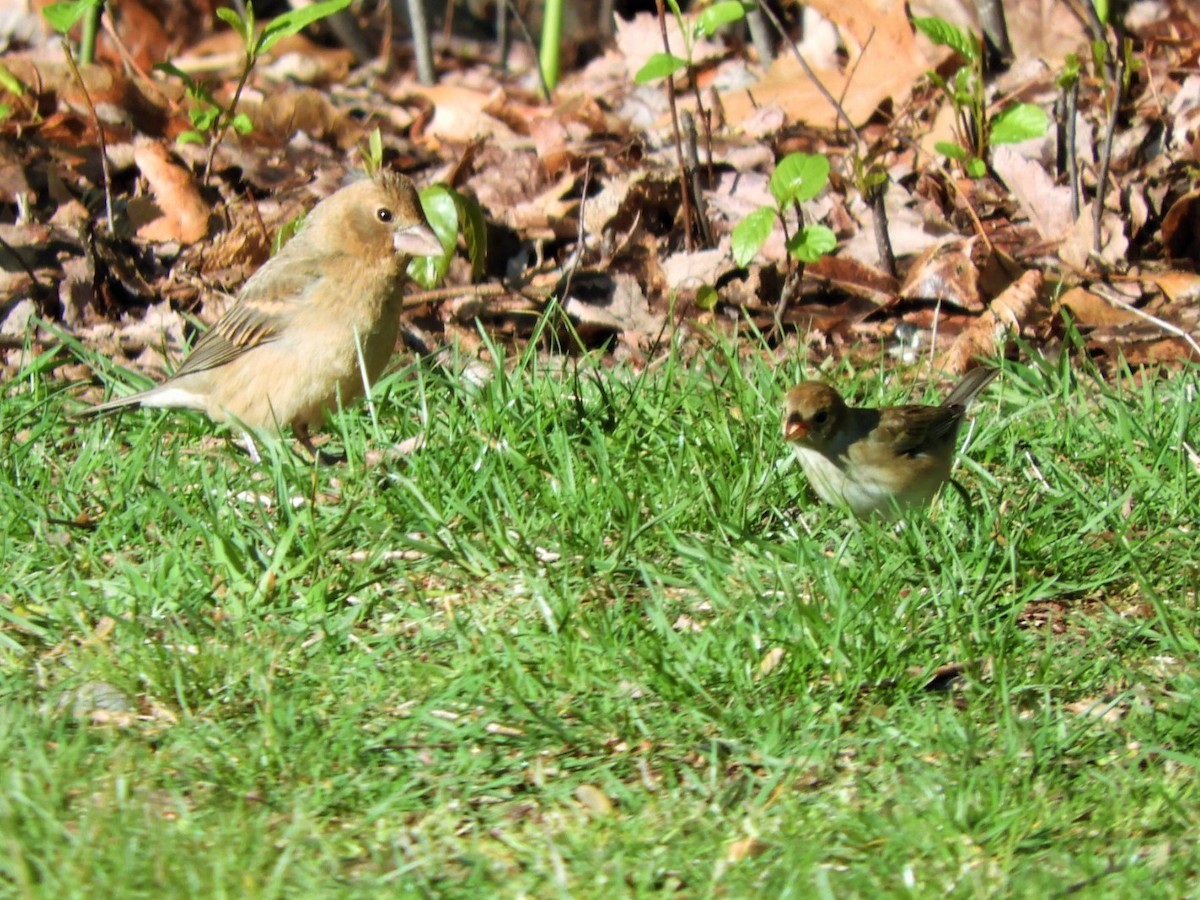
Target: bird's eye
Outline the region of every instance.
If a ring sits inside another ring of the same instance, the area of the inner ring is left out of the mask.
[[[393,222],[393,214],[391,210],[387,208],[381,207],[376,212],[377,219],[382,223],[387,224]]]
[[[824,425],[828,420],[829,416],[829,412],[825,410],[821,410],[814,415],[812,420],[815,425]]]

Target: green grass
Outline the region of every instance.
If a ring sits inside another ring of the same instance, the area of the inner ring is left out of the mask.
[[[396,896],[923,896],[1186,896],[1197,880],[1200,752],[1197,584],[1200,579],[1200,422],[1197,372],[1104,384],[1086,366],[1013,364],[978,404],[967,457],[957,471],[974,504],[952,492],[904,528],[856,522],[812,501],[778,434],[778,402],[800,366],[772,367],[758,348],[717,343],[689,358],[677,353],[640,373],[579,360],[501,359],[481,389],[455,371],[410,362],[378,387],[375,424],[362,406],[338,417],[331,430],[346,463],[314,468],[281,446],[265,446],[263,464],[208,437],[214,429],[192,415],[143,411],[80,423],[67,420],[72,390],[49,379],[61,356],[43,355],[3,388],[0,416],[0,894],[32,897]],[[912,400],[915,380],[839,369],[833,375],[864,403]],[[367,466],[368,453],[424,432],[426,447],[383,465]],[[950,690],[927,687],[937,667],[964,667]]]

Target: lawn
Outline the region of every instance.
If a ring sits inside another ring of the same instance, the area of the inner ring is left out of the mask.
[[[1198,370],[1097,374],[1082,352],[1010,364],[977,403],[957,476],[971,502],[954,491],[900,527],[854,520],[813,500],[778,431],[781,395],[805,370],[753,344],[710,337],[636,372],[595,358],[492,351],[484,379],[465,360],[402,360],[365,405],[340,414],[328,432],[344,463],[316,467],[282,444],[265,446],[259,465],[197,415],[148,411],[74,422],[77,388],[51,379],[63,353],[34,356],[0,396],[0,893],[25,897],[606,896],[1186,896],[1200,870],[1200,667],[1198,663],[1200,427]],[[826,376],[864,404],[933,400],[946,388],[915,368],[833,365]]]

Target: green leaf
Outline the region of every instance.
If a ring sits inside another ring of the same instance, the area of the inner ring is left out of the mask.
[[[929,39],[936,44],[949,47],[969,62],[977,62],[980,58],[979,40],[972,33],[965,31],[938,17],[917,17],[912,20],[912,25]]]
[[[745,18],[745,10],[740,0],[722,0],[708,7],[697,17],[695,25],[695,33],[710,37],[723,26]]]
[[[827,183],[830,168],[828,159],[824,156],[799,153],[793,153],[780,160],[771,176],[769,187],[780,208],[793,201],[807,201],[817,196]]]
[[[101,6],[102,0],[73,0],[73,2],[62,2],[50,4],[43,9],[42,13],[47,22],[59,33],[66,34],[90,9],[97,9]]]
[[[455,199],[455,192],[443,185],[436,184],[420,189],[420,199],[427,218],[444,249],[443,255],[436,257],[416,257],[409,261],[408,274],[412,279],[427,289],[435,287],[444,277],[449,267],[451,255],[456,244],[459,226],[458,205]]]
[[[770,207],[761,207],[749,214],[733,228],[731,236],[731,246],[735,262],[740,267],[746,267],[761,249],[772,232],[776,219],[776,211]]]
[[[221,7],[216,10],[216,16],[225,22],[239,35],[246,46],[250,46],[253,40],[252,15],[248,9],[247,19],[243,19],[234,9],[227,7]]]
[[[377,126],[368,137],[368,145],[369,155],[372,162],[377,168],[381,165],[383,156],[383,148],[381,130]]]
[[[264,29],[258,40],[256,54],[265,53],[278,41],[298,33],[309,25],[349,7],[351,0],[325,0],[314,4],[294,9],[272,20]]]
[[[968,67],[963,67],[956,72],[953,78],[951,93],[953,99],[958,106],[971,107],[976,99],[976,92],[978,85],[974,71]]]
[[[11,73],[1,62],[0,65],[0,87],[17,97],[25,95],[25,88],[18,78]]]
[[[811,263],[815,262],[836,248],[837,240],[832,230],[822,225],[806,226],[798,235],[793,235],[787,244],[788,253],[794,258],[805,263]]]
[[[198,105],[189,108],[188,113],[189,118],[193,126],[200,131],[209,131],[215,128],[220,115],[220,110],[215,107]]]
[[[966,164],[966,171],[969,176],[973,178],[983,178],[987,173],[987,167],[985,162],[981,159],[977,157],[972,157]]]
[[[204,144],[206,140],[203,134],[198,131],[192,130],[188,130],[179,134],[176,139],[176,144]]]
[[[875,195],[889,180],[888,172],[880,166],[876,165],[870,168],[862,177],[862,189],[863,193],[869,196]]]
[[[253,122],[247,114],[243,113],[238,113],[233,118],[231,122],[231,127],[240,135],[245,135],[253,132]]]
[[[686,68],[687,61],[672,54],[659,52],[652,55],[646,63],[635,75],[635,83],[644,84],[670,76],[681,69]]]
[[[961,162],[966,160],[968,155],[965,149],[957,144],[949,142],[936,142],[934,146],[937,151],[948,158]]]
[[[13,109],[11,105],[6,103],[0,103],[0,120],[6,120],[12,115]]]
[[[452,191],[462,226],[464,238],[471,264],[471,277],[473,282],[479,280],[483,273],[487,250],[487,231],[486,222],[481,208],[475,200],[457,191]],[[448,249],[449,254],[453,252],[453,242]]]
[[[163,72],[172,76],[180,79],[188,86],[194,83],[194,80],[189,74],[182,70],[173,63],[169,61],[157,63],[153,66],[154,70]]]
[[[700,309],[706,311],[711,311],[716,308],[719,301],[719,294],[713,286],[705,284],[697,292],[695,300],[695,306]]]
[[[1048,118],[1044,110],[1037,105],[1025,103],[1019,103],[1007,107],[995,116],[990,122],[990,140],[992,144],[1012,144],[1044,136],[1048,128]]]
[[[1062,71],[1056,80],[1059,87],[1065,89],[1069,89],[1078,81],[1081,71],[1081,64],[1078,55],[1074,53],[1068,53],[1065,58]]]

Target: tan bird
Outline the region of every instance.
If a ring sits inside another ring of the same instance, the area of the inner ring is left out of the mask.
[[[910,405],[880,408],[850,408],[834,388],[822,382],[804,382],[788,392],[783,417],[783,438],[791,444],[814,491],[825,502],[849,507],[856,515],[864,517],[877,513],[889,518],[906,509],[927,504],[949,478],[958,432],[970,401],[998,374],[995,368],[981,367],[969,371],[940,406]]]
[[[92,407],[84,415],[103,413],[133,405],[200,410],[215,422],[229,422],[244,429],[274,431],[289,424],[306,448],[313,452],[307,429],[321,422],[327,413],[362,396],[382,373],[395,348],[409,258],[440,255],[444,249],[427,221],[411,179],[397,173],[379,172],[375,177],[350,184],[313,207],[299,232],[245,283],[236,300],[198,342],[174,374],[157,387]],[[249,439],[250,454],[257,455]]]

